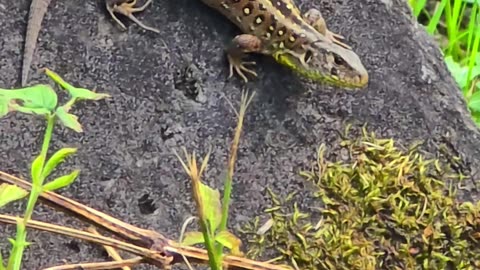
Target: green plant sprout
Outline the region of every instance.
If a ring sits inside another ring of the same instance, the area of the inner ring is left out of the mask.
[[[247,108],[254,96],[253,93],[249,98],[244,92],[242,95],[240,111],[235,113],[238,118],[237,125],[234,137],[232,141],[227,174],[225,181],[224,197],[220,202],[220,195],[219,191],[211,188],[201,182],[201,176],[207,166],[209,158],[210,152],[204,158],[199,169],[198,167],[194,151],[190,156],[184,148],[185,162],[175,151],[175,154],[192,181],[193,196],[196,204],[200,227],[201,231],[187,232],[181,243],[187,245],[204,244],[208,252],[210,266],[212,270],[222,270],[222,262],[223,248],[225,247],[230,250],[233,255],[242,256],[243,254],[240,250],[241,240],[227,230],[228,213],[232,188],[232,184],[234,168],[237,156],[237,152],[245,114]]]
[[[66,127],[78,132],[83,132],[77,116],[69,112],[75,103],[82,100],[99,100],[110,96],[106,94],[96,93],[87,89],[74,87],[66,82],[56,73],[48,69],[44,69],[46,75],[68,93],[70,98],[64,105],[58,106],[58,98],[56,92],[49,85],[41,84],[19,89],[0,89],[0,118],[11,112],[15,112],[43,116],[47,123],[40,154],[34,160],[31,165],[32,188],[24,214],[24,218],[17,223],[15,239],[9,239],[12,246],[7,266],[2,265],[4,260],[0,260],[0,270],[20,270],[24,250],[29,244],[26,240],[27,235],[26,225],[31,218],[37,200],[42,191],[54,191],[69,185],[74,182],[81,170],[74,170],[70,173],[54,179],[44,184],[45,180],[49,177],[53,170],[67,158],[76,152],[77,148],[63,148],[55,152],[47,161],[47,156],[55,122],[58,121]],[[2,183],[0,187],[0,207],[27,196],[28,192],[18,187]]]

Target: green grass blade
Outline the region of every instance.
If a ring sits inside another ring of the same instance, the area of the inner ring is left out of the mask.
[[[419,0],[411,2],[411,4],[413,7],[413,12],[415,17],[418,18],[418,17],[423,9],[424,9],[427,2],[427,0]]]
[[[438,25],[440,21],[440,19],[444,11],[447,1],[448,0],[442,0],[437,6],[435,11],[432,17],[429,22],[427,27],[427,31],[429,34],[433,34],[437,28]]]
[[[480,45],[480,28],[477,24],[476,20],[478,9],[478,5],[474,5],[470,19],[468,31],[469,33],[469,41],[474,37],[473,43],[469,42],[468,47],[472,49],[466,52],[470,52],[468,59],[468,65],[467,86],[470,90],[474,88],[469,86],[471,86],[472,79],[472,73],[477,63],[476,62],[478,52]],[[467,93],[467,96],[469,96],[474,93]]]

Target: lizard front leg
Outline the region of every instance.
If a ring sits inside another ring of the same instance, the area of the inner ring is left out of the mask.
[[[111,16],[115,21],[122,29],[126,30],[126,26],[115,16],[115,13],[119,13],[127,17],[141,27],[146,30],[152,31],[156,33],[161,32],[157,29],[145,25],[134,16],[133,13],[144,11],[146,7],[152,3],[152,0],[147,0],[143,6],[139,7],[135,7],[137,0],[105,0],[106,7]]]
[[[344,43],[339,40],[344,40],[344,37],[338,34],[332,32],[328,30],[325,20],[319,10],[314,8],[309,9],[304,15],[305,20],[311,25],[319,32],[329,39],[333,42],[339,45],[348,49],[351,49],[351,47]]]
[[[247,62],[243,61],[243,59],[247,53],[260,53],[262,50],[262,41],[257,37],[253,35],[247,34],[242,34],[235,37],[227,48],[227,56],[229,63],[229,67],[230,73],[228,78],[232,78],[234,69],[240,77],[246,82],[248,82],[247,78],[243,72],[247,72],[255,77],[257,76],[256,72],[244,66],[253,65],[257,64],[253,61]]]

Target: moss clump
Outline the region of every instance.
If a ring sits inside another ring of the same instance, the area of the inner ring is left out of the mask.
[[[480,269],[480,203],[460,202],[455,198],[456,192],[463,178],[455,174],[437,160],[425,160],[414,147],[404,152],[394,146],[393,140],[376,139],[373,134],[369,135],[365,131],[360,139],[343,141],[341,146],[349,150],[349,162],[329,162],[324,159],[324,146],[320,147],[316,164],[311,171],[301,173],[314,187],[313,196],[321,202],[321,207],[315,208],[318,212],[302,212],[292,200],[296,196],[289,196],[284,200],[271,193],[273,205],[267,210],[270,216],[270,229],[262,234],[257,234],[258,220],[247,225],[243,231],[250,235],[248,256],[255,258],[262,255],[266,251],[274,251],[279,254],[278,260],[301,269]]]

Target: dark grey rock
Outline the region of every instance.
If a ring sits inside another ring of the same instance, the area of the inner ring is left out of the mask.
[[[438,47],[412,17],[405,1],[321,1],[317,4],[302,2],[302,11],[314,5],[321,8],[332,30],[346,36],[346,41],[358,52],[370,73],[370,86],[362,91],[348,91],[323,85],[315,85],[300,79],[267,57],[257,56],[259,78],[245,85],[239,79],[227,80],[228,71],[223,48],[238,31],[231,23],[197,0],[157,1],[145,12],[137,16],[147,24],[161,29],[161,34],[147,32],[128,22],[128,32],[122,32],[107,15],[101,1],[53,1],[41,32],[33,68],[48,67],[58,73],[71,83],[111,94],[112,98],[105,101],[79,104],[74,110],[85,130],[81,135],[60,127],[55,130],[53,148],[73,146],[80,148],[78,154],[61,167],[65,173],[73,166],[82,170],[78,181],[60,193],[138,226],[156,230],[177,239],[182,221],[194,213],[189,193],[189,180],[172,152],[183,146],[202,155],[212,146],[211,162],[205,178],[207,183],[218,186],[223,175],[236,118],[223,96],[238,104],[242,88],[257,92],[246,119],[235,177],[232,224],[255,217],[269,201],[265,188],[270,185],[276,192],[283,193],[305,188],[298,171],[310,166],[321,142],[333,147],[340,141],[337,131],[342,131],[348,122],[357,129],[366,123],[380,137],[392,137],[400,143],[408,144],[418,140],[425,140],[425,151],[435,155],[439,144],[448,142],[452,152],[458,151],[467,160],[462,169],[472,173],[480,166],[479,131],[470,118],[460,92],[447,70]],[[0,120],[1,169],[24,177],[28,176],[30,162],[39,151],[44,124],[41,119],[12,114]],[[0,0],[0,88],[12,88],[19,85],[22,47],[29,1]],[[101,247],[54,235],[30,230],[29,237],[33,244],[26,254],[24,269],[35,269],[70,262],[106,260]],[[42,205],[35,214],[35,219],[73,226],[82,226]],[[0,226],[0,247],[6,256],[5,244],[13,232],[13,227]],[[44,74],[32,72],[32,82],[49,82]],[[341,158],[342,154],[330,149],[329,159]],[[478,198],[478,192],[467,190],[465,198]],[[4,211],[13,212],[21,206],[17,204]],[[186,74],[184,69],[194,62],[194,67]]]

